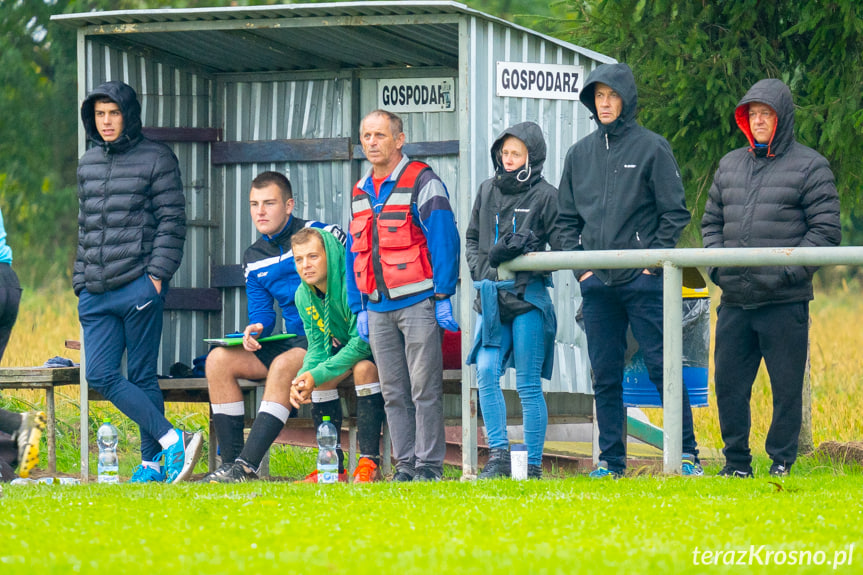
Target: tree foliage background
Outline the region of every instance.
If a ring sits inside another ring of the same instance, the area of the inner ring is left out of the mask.
[[[469,6],[617,58],[632,65],[638,81],[641,123],[669,138],[682,169],[690,206],[698,222],[716,164],[723,154],[745,143],[732,121],[735,104],[756,80],[766,77],[782,78],[792,88],[797,108],[797,138],[828,156],[837,178],[845,224],[845,243],[858,244],[857,230],[863,230],[863,218],[858,217],[863,176],[863,4],[855,0],[701,0],[566,0],[549,3],[532,0],[467,0]],[[31,286],[69,277],[76,241],[77,90],[74,31],[48,22],[51,14],[106,10],[269,4],[277,1],[196,0],[0,0],[0,202],[21,281]],[[697,223],[693,223],[689,242],[697,243]]]
[[[552,24],[553,33],[562,39],[599,51],[633,66],[639,92],[640,122],[669,139],[680,164],[694,221],[691,232],[695,236],[713,174],[722,155],[747,143],[732,119],[735,106],[750,86],[762,78],[778,78],[790,85],[797,109],[795,123],[798,140],[825,155],[831,163],[842,200],[845,243],[859,244],[861,189],[863,185],[863,88],[863,4],[855,0],[747,0],[725,1],[657,0],[568,0],[554,4],[567,13]]]

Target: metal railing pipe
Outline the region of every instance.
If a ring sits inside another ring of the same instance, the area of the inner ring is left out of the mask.
[[[813,266],[836,265],[863,265],[863,247],[841,247],[753,248],[726,248],[714,249],[696,248],[661,250],[617,250],[553,252],[535,252],[521,256],[503,264],[498,268],[500,279],[512,279],[514,271],[555,271],[565,269],[611,269],[634,268],[662,268],[665,262],[670,262],[679,267],[715,266],[720,267],[779,265],[798,265]]]
[[[663,472],[670,474],[679,471],[682,463],[682,294],[682,269],[667,261],[663,264],[663,405],[681,406],[680,409],[664,410],[663,437]]]
[[[580,251],[529,253],[502,264],[498,269],[500,279],[512,279],[517,271],[555,271],[569,269],[594,269],[663,268],[663,398],[664,420],[663,473],[680,473],[682,452],[682,267],[712,266],[723,267],[858,265],[863,265],[863,247],[849,246],[843,247],[714,248]]]

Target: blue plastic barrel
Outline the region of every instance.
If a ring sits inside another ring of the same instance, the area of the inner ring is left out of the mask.
[[[710,307],[706,289],[698,290],[683,288],[683,340],[682,344],[683,360],[683,382],[687,389],[692,407],[706,407],[708,403],[708,380],[710,321]],[[661,407],[660,398],[655,386],[649,378],[641,351],[636,351],[624,368],[623,393],[623,402],[626,407]]]

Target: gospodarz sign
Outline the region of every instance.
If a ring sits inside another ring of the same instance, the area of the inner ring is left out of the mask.
[[[582,66],[507,62],[497,62],[496,79],[496,96],[549,99],[578,100],[583,83],[584,70]]]
[[[454,111],[454,78],[415,78],[413,79],[383,79],[378,81],[378,107],[393,112],[437,112]]]

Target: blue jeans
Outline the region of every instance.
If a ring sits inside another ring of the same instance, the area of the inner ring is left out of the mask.
[[[623,377],[627,327],[630,326],[642,352],[650,379],[655,384],[661,399],[663,394],[663,281],[661,276],[643,274],[623,285],[608,287],[594,275],[580,283],[583,300],[583,314],[588,344],[588,353],[594,375],[594,393],[599,437],[600,459],[606,462],[610,470],[623,471],[626,467],[626,452],[624,432],[626,413],[623,403]],[[682,391],[682,451],[692,455],[697,460],[697,448],[694,435],[692,413],[685,385]]]
[[[158,439],[174,428],[164,416],[164,402],[157,378],[157,365],[162,326],[164,295],[168,285],[164,283],[161,296],[148,276],[145,275],[117,289],[98,294],[91,294],[86,289],[80,293],[78,309],[84,342],[86,375],[89,385],[110,401],[124,414],[140,427],[142,460],[152,462],[161,450]],[[127,353],[127,379],[120,373],[124,349]]]
[[[547,409],[541,386],[541,370],[544,357],[542,315],[538,309],[518,316],[510,323],[501,323],[501,347],[480,347],[476,363],[479,400],[490,448],[507,449],[509,445],[507,434],[506,408],[500,384],[503,362],[507,354],[512,350],[516,371],[516,386],[522,406],[524,433],[524,441],[528,449],[528,463],[541,466],[547,423]],[[479,331],[482,319],[480,315],[477,325]]]

